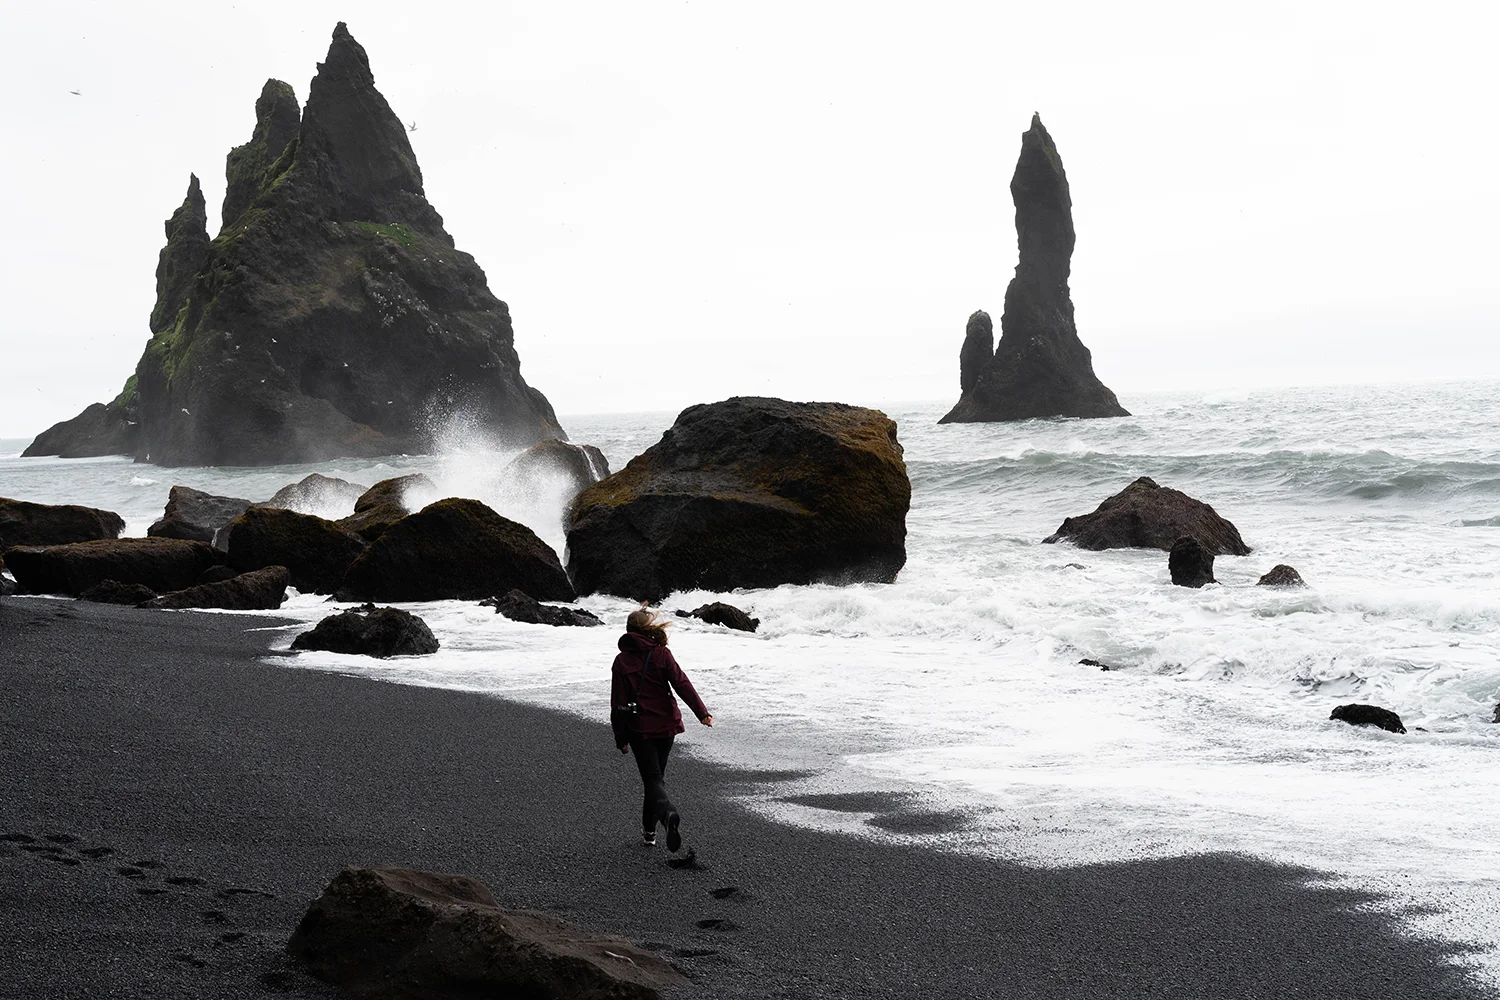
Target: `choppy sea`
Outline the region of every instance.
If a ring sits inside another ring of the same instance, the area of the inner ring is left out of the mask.
[[[937,426],[947,404],[891,404],[913,483],[907,564],[896,584],[680,593],[662,603],[669,612],[721,597],[763,619],[754,636],[687,621],[675,629],[673,648],[717,717],[714,730],[694,726],[682,739],[694,753],[740,766],[812,773],[774,786],[751,805],[788,822],[1051,866],[1229,850],[1320,869],[1332,880],[1381,892],[1417,931],[1475,944],[1478,969],[1500,983],[1500,530],[1500,382],[1128,396],[1131,419]],[[115,509],[138,535],[159,515],[174,482],[258,501],[312,470],[362,483],[422,470],[448,495],[474,496],[532,527],[561,551],[563,489],[519,492],[499,475],[509,454],[465,446],[460,434],[443,454],[260,469],[160,468],[118,460],[15,459],[24,442],[0,442],[0,496]],[[427,619],[444,646],[436,656],[380,661],[318,653],[276,663],[483,692],[603,720],[617,630],[525,626],[459,601],[407,606]],[[1193,591],[1169,585],[1165,553],[1040,544],[1066,516],[1087,512],[1141,474],[1205,500],[1235,523],[1254,553],[1216,560],[1220,584]],[[600,446],[614,469],[656,441],[674,413],[565,417],[572,440]],[[882,823],[872,814],[814,807],[820,794],[904,791],[928,814],[963,816],[959,824]],[[1410,731],[1403,736],[1328,721],[1333,706],[1357,700],[1397,710]],[[1259,574],[1284,561],[1311,585],[1295,592],[1253,586]],[[330,612],[322,597],[294,595],[282,613],[311,622]],[[615,626],[633,606],[614,598],[581,601]]]

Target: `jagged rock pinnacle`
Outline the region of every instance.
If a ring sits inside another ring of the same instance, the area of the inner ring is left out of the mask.
[[[206,204],[196,174],[190,174],[190,181],[186,195],[181,205],[165,223],[166,245],[161,252],[156,273],[157,299],[150,320],[150,328],[154,334],[172,325],[187,290],[192,284],[208,255],[209,240],[206,229]]]
[[[994,352],[993,326],[991,318],[987,312],[979,310],[971,314],[967,324],[965,339],[960,356],[961,392],[968,392],[977,381],[984,368],[993,360]]]
[[[268,169],[280,159],[298,135],[301,113],[293,88],[282,80],[270,79],[265,84],[255,106],[256,124],[250,141],[231,150],[226,161],[226,191],[222,211],[222,225],[228,228],[259,196]]]

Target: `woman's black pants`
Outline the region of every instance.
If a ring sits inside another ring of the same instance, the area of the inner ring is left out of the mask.
[[[654,738],[633,736],[629,744],[636,761],[644,788],[644,796],[641,822],[643,831],[653,831],[659,821],[665,827],[669,813],[676,811],[667,794],[664,782],[664,775],[674,740],[673,736]]]

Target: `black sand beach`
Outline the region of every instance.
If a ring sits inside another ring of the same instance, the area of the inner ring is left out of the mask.
[[[268,619],[144,611],[48,600],[4,599],[0,613],[0,996],[22,998],[332,996],[286,963],[281,950],[308,901],[343,864],[389,863],[475,875],[505,904],[540,909],[626,936],[671,958],[693,981],[692,997],[898,997],[1465,998],[1490,996],[1452,963],[1453,947],[1404,935],[1361,894],[1306,886],[1313,873],[1225,855],[1052,870],[1010,865],[787,828],[752,815],[734,801],[760,778],[674,756],[671,782],[702,869],[670,869],[664,852],[636,844],[637,784],[632,762],[614,752],[607,726],[465,693],[407,687],[264,664]],[[614,635],[601,631],[603,657]]]

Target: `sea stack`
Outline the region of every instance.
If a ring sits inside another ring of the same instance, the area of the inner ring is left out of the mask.
[[[1011,184],[1020,252],[1015,274],[1006,292],[999,344],[993,349],[991,318],[983,310],[970,316],[960,358],[962,398],[940,422],[994,422],[1046,417],[1113,417],[1130,415],[1093,372],[1090,350],[1078,338],[1068,283],[1075,240],[1069,186],[1057,148],[1037,115],[1022,138],[1022,149]]]
[[[376,89],[366,52],[340,22],[300,115],[291,86],[269,80],[255,105],[257,121],[251,139],[228,154],[222,230],[210,242],[204,198],[194,177],[182,205],[167,223],[167,244],[161,253],[149,343],[120,400],[47,431],[28,454],[98,453],[101,445],[161,465],[269,465],[431,450],[436,435],[451,421],[518,448],[564,435],[546,398],[521,378],[508,307],[489,291],[484,273],[470,256],[458,250],[427,198],[405,126]],[[75,422],[91,437],[82,449],[66,433]]]

